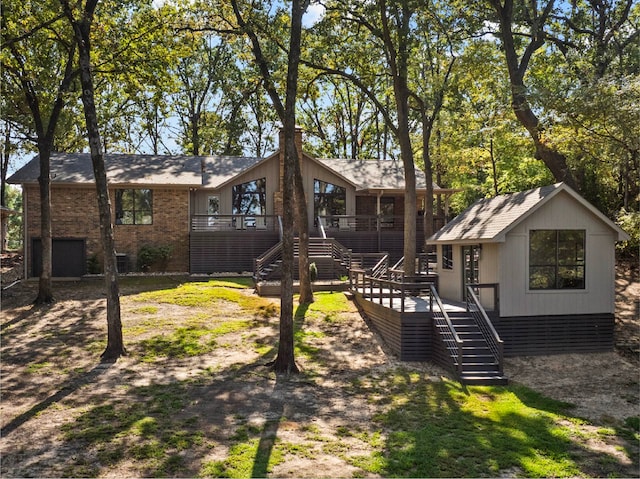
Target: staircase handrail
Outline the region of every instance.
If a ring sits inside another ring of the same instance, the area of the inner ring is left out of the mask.
[[[348,268],[351,266],[352,255],[352,251],[344,246],[335,239],[331,239],[331,246],[332,256],[334,260],[339,260],[341,264]]]
[[[470,313],[481,332],[489,348],[494,355],[499,366],[499,371],[502,375],[503,369],[504,343],[495,329],[479,299],[473,290],[473,286],[467,285],[467,311]]]
[[[320,216],[317,216],[316,219],[320,236],[321,238],[326,239],[327,237],[323,222]]]
[[[262,275],[263,270],[265,266],[271,264],[282,256],[282,242],[280,241],[265,252],[260,256],[254,260],[254,280],[259,281]]]
[[[434,320],[437,324],[446,326],[447,331],[442,338],[445,344],[451,344],[452,352],[455,351],[457,363],[456,366],[459,373],[462,373],[463,353],[463,341],[459,336],[455,329],[452,322],[447,313],[437,292],[435,285],[430,285],[430,307]],[[433,311],[433,301],[435,300],[438,311]]]
[[[386,276],[388,271],[388,254],[386,254],[370,269],[370,276],[377,278],[382,278]]]
[[[279,240],[281,243],[283,240],[283,227],[282,218],[279,214],[277,217],[278,222],[278,226]]]

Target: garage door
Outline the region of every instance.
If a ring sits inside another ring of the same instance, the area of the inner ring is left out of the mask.
[[[52,277],[79,277],[86,274],[86,264],[85,239],[52,239]],[[32,244],[32,272],[34,277],[40,276],[41,271],[41,263],[42,253],[41,240],[38,238],[34,238]]]

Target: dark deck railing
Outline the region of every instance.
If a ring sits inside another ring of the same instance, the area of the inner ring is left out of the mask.
[[[430,294],[431,311],[435,325],[436,324],[438,333],[455,363],[456,368],[459,374],[462,374],[462,366],[464,357],[463,340],[459,337],[451,320],[443,305],[435,287],[432,284]]]
[[[480,289],[487,289],[492,290],[493,294],[493,306],[491,310],[488,306],[483,306],[484,310],[499,312],[500,308],[499,305],[500,301],[499,294],[499,283],[469,283],[465,285],[467,288],[471,288],[478,298],[480,298]]]
[[[279,231],[279,216],[275,215],[192,215],[191,220],[191,231],[231,231],[235,230],[240,231]]]
[[[282,242],[278,242],[278,243],[265,252],[259,257],[254,259],[254,281],[261,281],[268,276],[268,275],[273,269],[276,264],[282,260],[282,250],[283,252]]]
[[[411,277],[403,276],[401,280],[384,278],[372,276],[368,271],[361,268],[351,268],[350,273],[350,283],[352,288],[360,292],[364,298],[392,309],[397,309],[403,313],[407,310],[407,300],[410,298],[418,298],[429,294],[433,285],[437,285],[437,275],[423,276],[415,276]],[[384,304],[388,299],[389,305]]]
[[[404,217],[396,215],[395,216],[383,215],[321,215],[316,218],[316,225],[320,228],[327,232],[332,230],[347,231],[370,231],[368,232],[391,230],[402,231],[404,228]],[[434,231],[437,231],[444,223],[444,218],[438,217],[434,217]],[[424,220],[422,216],[416,217],[416,229],[420,231],[423,227]]]
[[[503,371],[504,344],[487,315],[478,298],[473,289],[478,285],[467,285],[467,310],[480,330],[490,350],[494,356],[499,366],[499,371],[501,375]]]

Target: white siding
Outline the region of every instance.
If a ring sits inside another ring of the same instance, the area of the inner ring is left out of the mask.
[[[458,245],[453,245],[453,269],[442,269],[442,245],[437,245],[438,264],[437,271],[439,275],[439,295],[443,298],[449,299],[455,301],[462,301],[462,273],[463,269],[462,258],[462,247]]]
[[[529,316],[605,313],[614,313],[615,261],[615,233],[605,224],[567,194],[563,193],[553,198],[528,218],[507,234],[502,253],[500,280],[501,316]],[[536,229],[581,229],[586,231],[585,258],[585,289],[577,290],[555,290],[549,291],[529,290],[528,279],[528,243],[529,231]]]

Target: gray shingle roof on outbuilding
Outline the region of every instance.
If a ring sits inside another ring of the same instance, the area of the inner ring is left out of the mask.
[[[430,244],[442,243],[497,242],[504,242],[506,234],[518,224],[557,194],[562,191],[566,192],[618,233],[619,240],[630,239],[626,233],[597,209],[564,183],[557,183],[552,185],[532,189],[527,191],[503,195],[492,198],[478,200],[433,235],[426,241]]]

